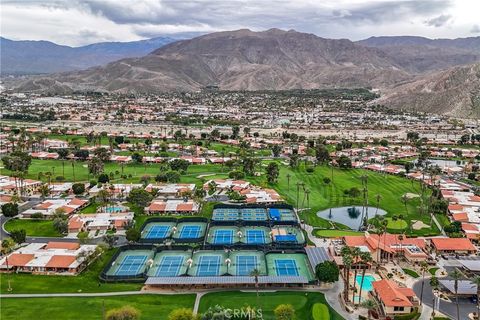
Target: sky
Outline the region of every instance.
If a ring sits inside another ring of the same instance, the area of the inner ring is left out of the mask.
[[[312,33],[324,38],[347,38],[353,40],[360,40],[371,36],[394,35],[412,35],[433,38],[450,38],[480,36],[480,0],[279,0],[217,0],[213,1],[199,0],[57,0],[0,0],[0,36],[15,40],[46,40],[65,45],[77,46],[106,41],[130,41],[162,36],[189,36],[213,32],[248,28],[255,31],[260,31],[272,28]]]

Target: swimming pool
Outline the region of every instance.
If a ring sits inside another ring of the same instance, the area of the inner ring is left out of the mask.
[[[364,277],[362,289],[364,291],[372,291],[373,289],[372,281],[373,282],[377,281],[376,280],[372,275],[365,275]],[[362,283],[362,277],[361,275],[357,275],[356,278],[356,283],[360,286]]]
[[[110,213],[118,213],[123,211],[125,209],[122,207],[114,206],[110,206],[105,208],[105,212]]]

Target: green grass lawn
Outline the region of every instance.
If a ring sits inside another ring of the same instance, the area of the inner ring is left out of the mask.
[[[315,229],[314,231],[314,235],[318,237],[327,238],[331,238],[347,236],[357,236],[365,234],[362,232],[353,231],[349,230],[344,230],[324,229]]]
[[[79,275],[75,276],[36,275],[26,274],[3,274],[1,278],[1,294],[7,294],[8,282],[14,290],[10,293],[65,293],[88,292],[102,292],[125,291],[131,291],[140,290],[143,284],[133,283],[99,283],[99,275],[103,268],[110,260],[115,250],[110,250],[106,252],[90,266]]]
[[[415,271],[410,269],[404,268],[402,269],[405,273],[406,274],[414,278],[418,278],[421,276]]]
[[[433,277],[437,271],[438,269],[439,271],[439,267],[434,267],[429,269],[429,272]]]
[[[55,318],[68,320],[87,319],[102,319],[102,315],[103,305],[106,311],[128,305],[137,308],[141,313],[141,319],[167,319],[169,313],[173,310],[179,308],[186,308],[193,309],[195,299],[195,295],[191,294],[186,295],[137,295],[121,296],[99,297],[61,297],[39,298],[10,298],[2,299],[1,316],[2,320],[53,319]]]
[[[35,179],[39,179],[39,173],[52,172],[54,177],[59,176],[64,176],[66,181],[73,181],[75,172],[75,182],[83,181],[85,182],[96,179],[88,173],[87,162],[77,161],[73,169],[70,161],[54,160],[43,160],[33,159],[26,178]],[[149,175],[153,183],[156,175],[160,173],[160,164],[128,164],[123,167],[123,175],[131,175],[131,178],[121,179],[122,168],[118,163],[109,162],[104,164],[104,171],[108,174],[113,173],[115,178],[110,182],[119,183],[140,183],[141,176]],[[217,164],[208,164],[204,165],[190,165],[186,173],[181,175],[181,183],[194,183],[200,185],[205,181],[214,178],[227,178],[227,168]],[[4,168],[0,168],[0,175],[9,175],[12,173]],[[209,175],[213,173],[213,176],[208,176],[204,178],[198,178],[199,175]],[[42,181],[47,182],[48,177],[40,177]]]
[[[52,220],[41,220],[19,219],[10,219],[5,225],[6,231],[10,232],[14,230],[25,229],[27,236],[48,237],[63,237],[60,233],[54,229]]]
[[[80,210],[80,213],[85,214],[92,214],[96,213],[98,208],[99,208],[100,204],[95,202],[93,202],[87,205],[87,206]]]
[[[408,226],[407,222],[404,220],[400,219],[394,220],[391,218],[386,218],[387,222],[388,222],[387,227],[389,229],[403,230],[407,228]]]
[[[379,207],[387,212],[387,217],[402,215],[407,224],[412,220],[422,220],[425,224],[430,224],[430,219],[428,215],[420,216],[419,211],[420,200],[417,198],[408,200],[406,206],[402,201],[402,195],[406,193],[420,193],[420,183],[399,176],[385,175],[361,169],[353,169],[343,170],[323,165],[315,167],[314,173],[307,173],[303,163],[294,169],[281,165],[277,184],[267,184],[265,176],[248,178],[251,181],[259,185],[276,189],[290,204],[296,206],[297,200],[297,183],[305,183],[305,188],[310,191],[308,204],[301,187],[298,193],[298,205],[300,209],[309,207],[309,210],[300,210],[300,217],[309,224],[321,228],[331,228],[331,222],[317,217],[316,212],[332,207],[338,207],[362,204],[362,197],[354,198],[344,196],[343,191],[352,187],[356,187],[361,190],[361,175],[368,176],[368,196],[370,206],[376,207],[376,194],[381,196]],[[440,232],[434,224],[431,228],[426,228],[419,230],[411,230],[407,229],[407,233],[421,235],[426,233],[435,234]],[[328,185],[323,182],[324,176],[333,180]],[[388,232],[402,232],[403,230],[392,229]],[[291,175],[289,180],[286,176]]]
[[[327,305],[323,294],[316,292],[304,292],[282,291],[280,292],[260,292],[258,300],[258,308],[263,309],[263,319],[274,319],[273,311],[279,304],[290,304],[296,309],[296,318],[304,320],[311,319],[312,310],[314,303],[321,303]],[[199,312],[205,312],[211,306],[219,305],[228,308],[239,308],[247,306],[256,306],[257,302],[256,292],[247,292],[231,291],[225,292],[209,293],[203,296],[200,301]],[[339,320],[343,319],[336,311],[329,307],[330,315],[330,319],[335,320]]]

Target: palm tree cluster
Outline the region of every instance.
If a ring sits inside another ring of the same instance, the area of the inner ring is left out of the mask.
[[[358,273],[360,267],[362,274],[360,282],[359,299],[359,303],[361,302],[361,298],[365,276],[366,271],[369,267],[373,260],[369,252],[363,252],[357,247],[353,248],[347,247],[349,246],[344,246],[341,251],[342,258],[344,267],[343,271],[344,289],[344,297],[346,302],[350,301],[349,300],[350,282],[350,270],[354,267],[353,289],[352,292],[352,301],[355,305],[356,280]]]

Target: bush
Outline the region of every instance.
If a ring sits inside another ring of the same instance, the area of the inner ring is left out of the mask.
[[[306,170],[307,173],[313,173],[315,169],[312,167],[307,167]]]
[[[403,315],[398,315],[394,317],[394,320],[417,320],[420,316],[421,314],[417,312],[419,311],[416,309],[411,313]]]
[[[1,210],[2,214],[6,217],[13,217],[17,215],[18,215],[18,204],[14,203],[6,203],[1,206]]]
[[[84,193],[85,191],[85,185],[82,183],[76,183],[72,185],[72,190],[75,195],[79,195]]]
[[[116,309],[109,310],[106,315],[106,319],[109,320],[135,320],[140,319],[140,311],[133,307],[128,305],[127,305],[120,308]]]
[[[38,212],[34,213],[31,216],[31,218],[35,220],[39,220],[43,219],[43,217],[42,213]]]
[[[26,231],[23,229],[19,229],[21,230],[14,230],[10,232],[10,236],[17,244],[21,244],[21,243],[25,242],[26,238]]]
[[[324,304],[320,303],[316,303],[313,305],[312,312],[312,318],[315,320],[331,319],[330,318],[329,311],[328,307]]]
[[[109,182],[110,178],[108,177],[110,176],[104,173],[103,173],[98,176],[98,182],[101,183],[105,183]]]
[[[235,170],[228,173],[229,177],[229,178],[237,180],[242,179],[246,176],[245,175],[244,172]]]

